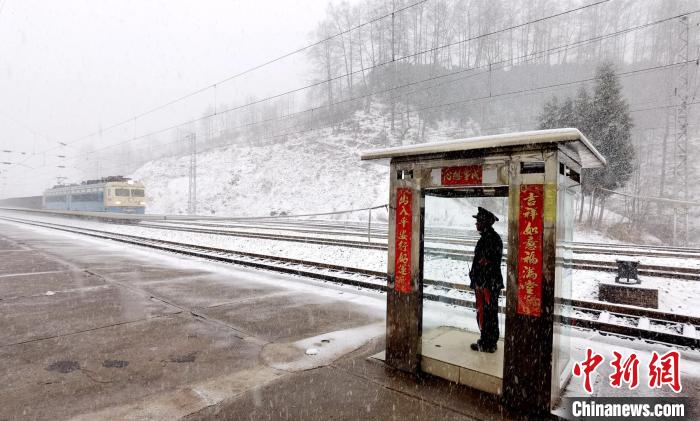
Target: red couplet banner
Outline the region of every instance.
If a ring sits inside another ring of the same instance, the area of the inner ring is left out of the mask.
[[[403,293],[411,293],[411,243],[412,231],[412,193],[411,189],[405,188],[397,188],[396,225],[396,238],[395,261],[395,291]]]
[[[543,219],[544,187],[540,184],[531,184],[529,185],[521,185],[520,192],[518,266],[518,299],[517,310],[518,314],[539,317],[541,313],[542,267]]]
[[[483,167],[479,164],[475,165],[451,167],[445,167],[441,169],[441,185],[478,185],[482,184],[483,172]]]

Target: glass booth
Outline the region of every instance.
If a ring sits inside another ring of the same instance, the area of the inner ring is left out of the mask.
[[[367,151],[360,156],[364,160],[389,159],[390,169],[386,350],[380,357],[391,367],[413,373],[421,371],[500,396],[505,406],[526,412],[549,412],[569,380],[571,369],[569,328],[562,322],[570,312],[573,220],[573,204],[580,185],[581,169],[604,166],[606,161],[579,130],[568,128],[496,135]],[[502,238],[504,247],[503,268],[505,289],[501,298],[500,338],[496,353],[473,352],[468,345],[478,338],[478,329],[450,320],[451,316],[432,311],[426,297],[467,307],[475,306],[468,290],[468,275],[462,271],[464,279],[440,279],[439,272],[431,268],[431,254],[451,255],[468,264],[476,237],[466,229],[461,246],[452,249],[441,247],[440,227],[425,226],[431,215],[434,197],[467,201],[457,213],[458,225],[473,226],[472,210],[482,201],[487,200],[500,219],[494,227]],[[453,288],[459,298],[435,297],[434,287]]]

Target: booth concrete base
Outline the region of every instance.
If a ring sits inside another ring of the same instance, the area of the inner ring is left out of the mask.
[[[499,340],[497,352],[493,353],[476,352],[470,349],[470,344],[476,342],[479,338],[479,334],[451,327],[443,326],[423,333],[422,344],[421,370],[426,373],[485,392],[493,394],[500,394],[502,387],[504,352],[503,340]],[[382,352],[371,357],[384,361],[386,353]]]

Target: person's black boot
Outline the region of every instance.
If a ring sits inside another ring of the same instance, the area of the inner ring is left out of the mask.
[[[471,349],[475,351],[482,352],[494,353],[496,351],[497,347],[496,345],[490,346],[483,345],[480,341],[476,343],[472,343],[470,346]]]
[[[497,345],[495,344],[491,346],[481,346],[481,349],[480,349],[482,352],[495,353],[497,349]]]

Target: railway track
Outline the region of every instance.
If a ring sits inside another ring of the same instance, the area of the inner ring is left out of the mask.
[[[343,236],[356,237],[364,239],[368,237],[367,226],[359,223],[324,221],[315,222],[309,221],[285,221],[284,223],[263,221],[226,223],[220,222],[186,221],[171,220],[165,221],[150,222],[141,224],[161,227],[166,226],[187,226],[208,228],[218,232],[234,231],[239,233],[241,229],[258,230],[267,230],[276,232],[285,231],[314,235],[331,236]],[[574,253],[581,254],[626,255],[630,256],[653,257],[700,258],[700,249],[681,247],[622,244],[606,244],[604,248],[598,243],[572,242],[571,246]],[[467,230],[462,230],[433,227],[426,227],[425,239],[432,242],[469,247],[473,247],[478,239],[476,232],[471,233]],[[372,238],[376,239],[378,243],[386,243],[387,237],[386,225],[382,223],[378,228],[374,222],[370,232]],[[368,243],[360,240],[359,243]]]
[[[57,230],[125,243],[178,254],[301,276],[336,283],[380,291],[386,291],[386,273],[348,267],[237,251],[149,238],[140,236],[120,234],[97,230],[3,216],[0,216],[2,220]],[[561,309],[560,321],[576,328],[591,329],[604,333],[624,336],[694,348],[700,348],[700,338],[697,333],[700,328],[700,318],[633,307],[576,300],[567,300],[557,303]],[[474,298],[464,285],[454,284],[431,280],[425,280],[423,295],[425,299],[474,309]]]
[[[141,225],[154,228],[179,227],[202,227],[210,229],[210,234],[245,236],[259,235],[260,236],[271,235],[259,231],[272,231],[277,237],[271,238],[280,241],[302,241],[307,242],[326,239],[330,236],[362,237],[363,241],[346,240],[348,247],[369,243],[363,240],[368,237],[367,225],[363,222],[324,220],[263,219],[257,218],[235,218],[227,219],[218,217],[214,220],[189,218],[180,219],[176,216],[172,219],[152,220],[141,222]],[[696,259],[700,259],[700,248],[622,244],[606,244],[602,246],[598,243],[573,242],[569,245],[575,254],[623,255],[627,256]],[[426,227],[425,238],[430,242],[455,245],[472,248],[479,238],[474,231],[443,227]],[[373,244],[386,245],[387,223],[373,222],[370,231]],[[28,212],[54,216],[66,216],[66,212],[56,212],[32,209],[0,208],[17,212]],[[74,212],[71,216],[95,219],[94,213]],[[302,233],[308,236],[290,235],[288,239],[278,233],[283,231]],[[126,222],[134,222],[135,215],[127,215]],[[313,238],[308,235],[319,235]]]
[[[145,227],[177,231],[250,238],[323,245],[327,245],[366,249],[387,250],[386,242],[375,242],[294,235],[260,233],[227,229],[198,228],[187,223],[185,227],[181,225],[170,223],[140,223]],[[700,281],[700,269],[669,266],[640,264],[638,274],[644,276],[654,276],[689,280]],[[431,246],[425,245],[425,255],[448,258],[454,260],[470,261],[473,256],[473,249],[461,250],[457,249]],[[573,269],[609,272],[617,272],[617,262],[580,258],[574,258],[571,264]],[[426,236],[426,243],[449,243],[467,247],[476,245],[476,240],[467,242],[463,241],[437,239]],[[611,251],[600,253],[596,250],[595,254],[605,254],[610,255],[615,253]],[[580,247],[573,247],[573,252],[578,255]],[[694,257],[700,259],[700,254]],[[674,254],[672,257],[681,257]],[[637,255],[630,253],[624,253],[630,255]]]

